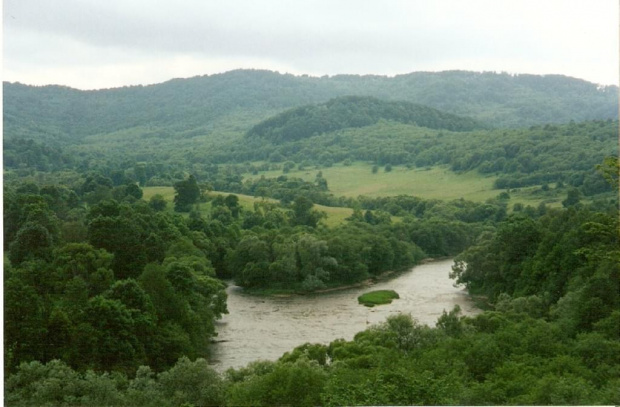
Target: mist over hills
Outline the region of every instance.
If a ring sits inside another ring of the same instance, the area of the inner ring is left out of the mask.
[[[405,101],[428,106],[449,113],[467,116],[492,127],[518,127],[549,123],[618,118],[618,88],[614,86],[603,87],[581,80],[558,75],[518,75],[449,71],[436,73],[418,72],[393,77],[346,75],[319,78],[256,70],[237,70],[221,74],[183,79],[174,79],[161,84],[90,91],[83,91],[57,86],[38,87],[4,82],[4,138],[31,138],[50,143],[72,144],[84,137],[146,126],[143,132],[164,131],[163,138],[185,132],[184,137],[191,137],[188,131],[203,135],[214,129],[234,123],[235,129],[244,132],[261,121],[288,109],[310,104],[323,103],[333,98],[344,96],[370,96],[390,101]]]

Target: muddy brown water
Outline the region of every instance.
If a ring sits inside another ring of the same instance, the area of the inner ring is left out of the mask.
[[[458,303],[464,315],[472,315],[478,312],[464,289],[455,287],[449,275],[453,260],[441,260],[417,266],[393,279],[380,282],[370,287],[360,287],[314,295],[298,295],[287,297],[260,297],[244,294],[240,287],[232,285],[227,288],[229,313],[215,324],[218,332],[217,343],[212,344],[210,363],[218,371],[245,366],[254,360],[275,360],[295,347],[308,342],[326,344],[338,338],[352,340],[355,334],[375,324],[385,321],[386,317],[399,313],[409,313],[421,323],[433,326],[444,310],[449,311]],[[357,297],[366,292],[381,289],[393,289],[401,296],[390,304],[369,308],[358,304]]]

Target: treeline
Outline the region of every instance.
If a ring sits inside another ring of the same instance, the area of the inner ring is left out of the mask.
[[[314,209],[312,201],[303,195],[303,190],[293,201],[285,205],[265,201],[255,203],[253,211],[240,209],[234,195],[212,198],[210,218],[228,225],[238,224],[241,229],[240,240],[227,254],[225,260],[226,277],[233,277],[239,286],[256,289],[279,289],[299,291],[308,291],[357,282],[376,277],[385,271],[402,270],[414,265],[427,256],[445,256],[456,255],[473,243],[477,235],[495,226],[506,214],[505,204],[498,202],[478,204],[460,200],[447,203],[414,199],[421,205],[418,213],[405,214],[401,208],[398,212],[405,217],[400,222],[393,222],[389,213],[376,204],[374,209],[362,209],[358,206],[345,224],[328,229],[321,222],[324,214]],[[201,230],[206,221],[200,213],[193,211],[190,215],[190,228]],[[363,205],[369,207],[372,200],[366,199]],[[393,202],[392,209],[399,206]],[[399,202],[407,199],[401,196]],[[427,204],[427,210],[420,209]]]
[[[617,206],[613,215],[587,207],[550,210],[544,215],[530,217],[519,214],[507,218],[496,230],[480,236],[478,242],[457,259],[454,269],[457,281],[488,297],[490,310],[473,317],[461,317],[457,308],[443,314],[435,327],[421,325],[406,315],[391,315],[385,322],[358,333],[352,341],[336,340],[327,345],[306,344],[286,353],[277,361],[259,361],[217,375],[202,358],[192,361],[182,357],[171,369],[158,373],[141,366],[134,377],[113,373],[77,372],[60,361],[24,363],[6,379],[6,400],[12,405],[145,405],[260,405],[464,405],[614,405],[620,401],[617,390],[620,383],[620,336],[617,328],[620,323],[618,224]]]
[[[409,237],[404,229],[388,223],[380,224],[369,224],[362,219],[334,228],[312,228],[322,215],[312,209],[312,203],[301,196],[292,203],[292,214],[289,224],[298,226],[294,228],[284,225],[277,229],[264,227],[273,222],[274,214],[265,205],[257,207],[257,211],[245,218],[245,222],[261,223],[244,232],[239,243],[229,256],[230,268],[237,284],[249,288],[274,289],[292,289],[298,291],[309,291],[361,281],[388,271],[405,269],[414,265],[427,255]]]
[[[368,97],[350,96],[333,99],[323,104],[303,106],[286,111],[255,125],[246,134],[246,138],[259,137],[277,143],[292,141],[308,138],[312,136],[347,128],[359,128],[374,124],[381,120],[393,121],[433,129],[444,129],[454,131],[469,131],[482,128],[481,124],[472,119],[445,113],[429,107],[408,102],[390,102]]]

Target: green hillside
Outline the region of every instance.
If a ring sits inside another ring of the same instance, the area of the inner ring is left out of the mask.
[[[217,133],[217,129],[233,126],[244,132],[262,120],[290,108],[324,102],[335,97],[351,95],[370,96],[393,101],[407,101],[429,106],[449,113],[467,116],[496,127],[516,127],[537,124],[614,118],[618,116],[618,87],[601,87],[585,81],[557,75],[538,76],[454,71],[434,73],[420,72],[392,77],[347,75],[317,78],[254,70],[239,70],[220,74],[173,80],[157,85],[127,87],[94,91],[83,91],[57,86],[29,86],[17,83],[4,83],[4,138],[28,137],[49,142],[73,142],[89,135],[102,135],[135,127],[139,136],[153,139],[203,136]]]
[[[333,99],[323,104],[305,106],[289,110],[268,119],[252,127],[247,133],[247,137],[260,137],[275,142],[291,141],[310,137],[315,135],[347,128],[358,128],[368,126],[376,123],[380,120],[386,120],[435,129],[443,129],[455,131],[466,131],[483,128],[481,124],[471,119],[445,113],[429,107],[406,102],[389,102],[370,97],[349,96]]]

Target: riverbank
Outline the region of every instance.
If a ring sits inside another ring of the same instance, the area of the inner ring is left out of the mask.
[[[249,295],[239,287],[231,286],[227,289],[229,313],[216,323],[217,342],[211,345],[211,362],[218,371],[224,371],[230,367],[242,367],[255,360],[276,360],[284,353],[307,342],[326,344],[339,338],[350,340],[358,333],[373,325],[384,322],[387,317],[399,313],[411,314],[420,324],[434,325],[444,311],[448,312],[458,305],[464,315],[473,315],[479,311],[463,289],[455,287],[449,276],[453,262],[449,259],[418,265],[403,272],[384,273],[380,276],[383,280],[364,280],[353,287],[334,289],[328,287],[328,292],[302,295],[290,294],[283,296],[260,296]],[[369,285],[374,290],[395,290],[401,298],[379,307],[368,308],[358,304],[358,297],[368,291]]]

